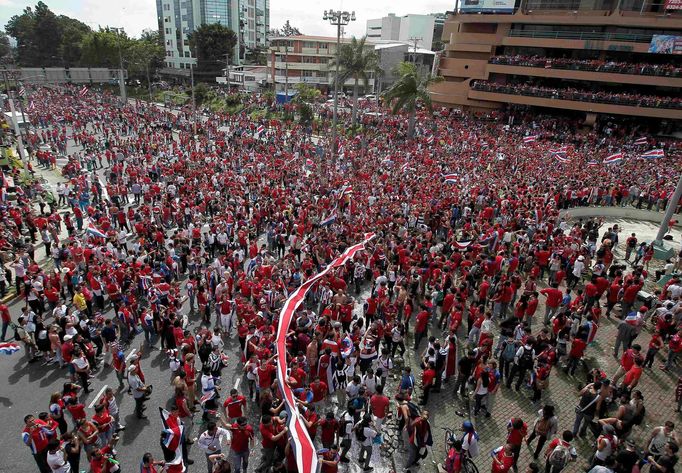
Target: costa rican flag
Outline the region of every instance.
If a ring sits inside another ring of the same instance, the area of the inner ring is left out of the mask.
[[[256,134],[260,135],[262,133],[266,130],[265,129],[264,124],[263,126],[262,124],[258,126],[256,130]]]
[[[568,163],[572,161],[564,155],[560,154],[555,154],[553,155],[556,160],[562,163]]]
[[[527,136],[523,137],[523,143],[526,144],[532,143],[536,141],[538,136],[536,135],[529,135],[531,136]]]
[[[352,195],[353,193],[353,189],[351,185],[349,184],[344,184],[340,190],[340,196],[342,197],[348,195]]]
[[[290,295],[280,312],[276,341],[276,352],[281,355],[277,357],[277,379],[288,416],[287,427],[297,466],[297,471],[301,473],[314,473],[318,471],[318,461],[315,447],[308,433],[308,429],[303,421],[294,392],[288,382],[286,352],[287,354],[287,333],[292,322],[296,311],[315,284],[329,272],[342,266],[358,252],[364,249],[366,244],[376,236],[373,234],[366,234],[363,241],[346,249],[340,256],[335,259],[321,272],[306,281]]]
[[[308,158],[307,157],[305,164],[306,162],[306,166],[311,167],[314,165],[314,161],[312,159]]]
[[[567,153],[568,149],[568,147],[566,146],[562,146],[562,147],[554,149],[551,149],[549,150],[550,154],[557,155],[561,154],[565,155]]]
[[[324,227],[332,224],[336,221],[337,215],[336,210],[334,210],[326,217],[320,222],[320,226]]]
[[[443,177],[445,183],[456,183],[458,179],[458,175],[455,173],[446,173],[448,174],[444,174]]]
[[[617,163],[623,160],[623,153],[619,152],[608,156],[604,159],[603,163],[606,164],[612,164]]]
[[[644,145],[648,144],[648,139],[645,137],[641,137],[636,140],[635,140],[633,144],[636,145]]]
[[[354,351],[354,345],[352,340],[347,334],[346,337],[341,341],[340,352],[341,355],[344,359],[351,355]]]
[[[9,343],[0,343],[0,354],[9,355],[10,355],[20,350],[20,348],[18,344],[11,342],[7,342]]]
[[[106,235],[91,222],[88,225],[87,229],[87,233],[96,237],[102,238],[106,238]]]
[[[88,93],[88,88],[85,86],[83,86],[81,90],[80,88],[79,94],[82,98],[83,97]]]
[[[426,143],[430,144],[434,142],[434,137],[433,135],[429,135],[426,139]]]
[[[587,166],[594,167],[599,165],[598,161],[597,161],[592,160],[587,162]]]
[[[182,439],[184,428],[178,419],[171,417],[169,412],[161,407],[159,407],[160,415],[162,420],[163,426],[161,437],[161,443],[164,451],[165,465],[173,465],[179,468],[177,471],[184,471],[184,466],[182,452]]]
[[[337,155],[340,157],[343,157],[345,154],[345,150],[344,146],[340,144],[337,151]]]
[[[641,155],[642,159],[656,159],[665,157],[665,154],[663,149],[653,149]]]
[[[25,88],[23,86],[19,89],[18,93],[20,96],[24,96],[26,91],[25,92]]]
[[[468,248],[473,242],[474,241],[463,241],[461,242],[455,241],[453,244],[454,247],[459,250],[464,250]]]

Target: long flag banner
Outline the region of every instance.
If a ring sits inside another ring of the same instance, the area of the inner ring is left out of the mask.
[[[612,164],[617,163],[623,160],[623,154],[619,152],[619,153],[612,154],[606,157],[603,162],[605,164]]]
[[[663,149],[653,149],[641,155],[642,158],[647,159],[656,159],[665,157],[665,154]]]
[[[277,377],[288,414],[288,429],[295,455],[297,466],[299,473],[316,473],[318,469],[318,461],[315,447],[299,412],[294,393],[287,381],[287,359],[286,336],[297,309],[304,299],[309,290],[330,271],[343,265],[358,252],[364,249],[366,244],[374,238],[374,233],[366,234],[363,241],[346,249],[343,253],[329,264],[326,269],[306,281],[290,295],[280,312],[276,342],[277,348]]]

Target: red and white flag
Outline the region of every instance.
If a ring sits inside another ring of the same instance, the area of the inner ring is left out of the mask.
[[[80,89],[79,94],[82,98],[83,97],[88,94],[88,88],[85,86],[84,86]]]
[[[165,460],[166,466],[175,466],[173,470],[169,469],[168,471],[176,471],[180,472],[184,471],[184,466],[182,452],[182,443],[183,427],[177,418],[171,416],[169,412],[161,407],[159,407],[160,415],[162,420],[163,426],[161,437],[161,442],[164,453],[169,452],[169,456],[163,455],[167,458],[173,454],[172,460]]]
[[[538,137],[537,135],[531,135],[523,137],[523,143],[526,144],[532,143],[536,141]]]
[[[603,163],[606,164],[612,164],[617,163],[623,160],[623,153],[619,152],[620,153],[615,153],[608,156],[604,159]]]
[[[266,130],[265,129],[264,124],[263,126],[262,124],[258,126],[256,130],[256,134],[260,135],[262,133]]]

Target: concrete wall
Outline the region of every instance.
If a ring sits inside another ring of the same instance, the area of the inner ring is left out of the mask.
[[[637,209],[630,207],[577,207],[559,211],[561,217],[575,219],[579,218],[600,217],[646,221],[660,224],[664,215],[662,212],[651,211],[642,209]],[[672,219],[682,221],[682,215],[676,213]]]

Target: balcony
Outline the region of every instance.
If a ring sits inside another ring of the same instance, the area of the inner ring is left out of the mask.
[[[331,80],[327,77],[288,77],[288,82],[285,75],[275,75],[275,82],[280,84],[284,84],[286,83],[295,85],[300,83],[313,84],[325,85],[334,82]]]
[[[512,103],[543,107],[566,109],[588,112],[610,114],[664,118],[677,120],[682,119],[682,100],[672,97],[641,96],[628,94],[617,94],[605,92],[594,92],[569,89],[556,89],[523,85],[504,85],[477,81],[472,83],[468,96],[469,99],[503,103]]]
[[[510,37],[536,38],[543,39],[563,39],[585,41],[606,41],[623,42],[650,43],[653,35],[651,34],[632,34],[604,32],[585,32],[563,31],[545,31],[512,29],[508,32]]]

